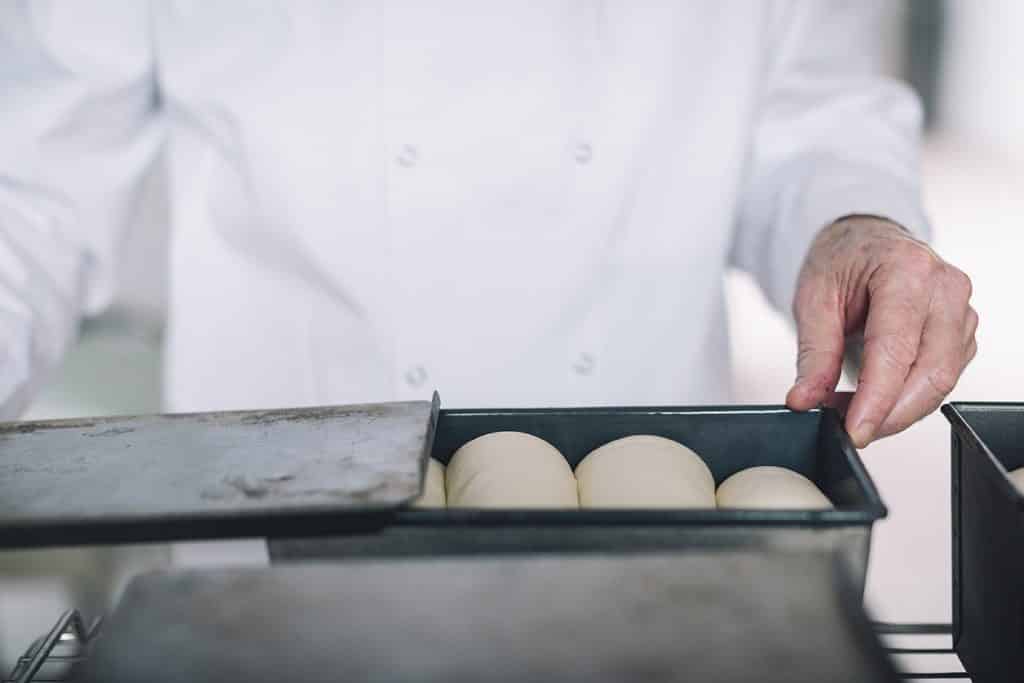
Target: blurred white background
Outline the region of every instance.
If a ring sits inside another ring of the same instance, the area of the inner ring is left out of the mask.
[[[1024,4],[1014,0],[918,0],[912,3],[893,3],[893,70],[908,74],[927,98],[932,125],[924,159],[926,202],[934,222],[936,250],[971,276],[975,284],[974,307],[980,312],[979,355],[953,394],[953,400],[1024,400],[1024,365],[1016,353],[1024,324],[1016,307],[1024,233],[1017,224],[1024,213],[1024,95],[1024,45],[1017,36],[1024,25]],[[907,432],[867,448],[863,454],[890,510],[890,518],[876,528],[867,600],[877,619],[905,621],[948,621],[950,617],[950,524],[948,428],[942,416],[934,415]],[[154,266],[162,262],[164,204],[159,176],[154,178],[140,213],[136,238],[124,258],[123,297],[109,313],[84,325],[81,342],[30,410],[33,418],[159,411],[160,335],[164,275]],[[129,575],[167,562],[171,552],[165,547],[0,553],[0,672],[70,604],[93,612],[103,609]],[[792,379],[795,343],[791,332],[745,276],[731,276],[729,291],[737,399],[747,403],[780,403]],[[215,553],[180,547],[176,556],[199,561],[253,561],[252,546]]]

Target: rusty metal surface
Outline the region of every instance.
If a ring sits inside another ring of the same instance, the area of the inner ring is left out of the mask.
[[[631,680],[783,683],[886,683],[896,679],[857,601],[833,559],[818,555],[739,552],[708,552],[665,555],[579,556],[349,562],[249,570],[163,573],[140,577],[129,588],[76,680],[128,683],[171,683],[381,681],[507,682],[544,681],[600,683]]]
[[[159,540],[271,533],[266,522],[284,517],[290,521],[348,512],[368,513],[395,507],[417,496],[438,406],[430,401],[316,408],[13,423],[0,425],[0,547],[70,542]]]

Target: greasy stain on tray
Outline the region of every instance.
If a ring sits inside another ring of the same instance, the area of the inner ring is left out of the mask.
[[[299,410],[267,411],[247,414],[241,417],[240,423],[248,425],[260,424],[265,425],[281,422],[318,422],[340,417],[364,418],[368,420],[373,420],[389,413],[386,407],[368,406],[354,409],[347,407],[335,407],[313,408]]]
[[[115,436],[134,432],[136,430],[131,427],[113,427],[97,432],[83,432],[83,435],[87,437],[102,437]]]
[[[356,500],[365,500],[390,486],[389,482],[380,481],[360,488],[339,488],[331,487],[294,489],[290,490],[282,485],[295,480],[295,476],[290,473],[265,477],[247,477],[243,475],[229,476],[222,479],[223,486],[203,489],[200,493],[200,497],[206,500],[227,500],[240,494],[247,499],[257,500],[269,497],[278,498],[304,498],[320,496],[335,498],[350,498]]]
[[[0,425],[0,435],[15,434],[30,434],[40,431],[48,431],[58,429],[89,429],[97,427],[97,422],[93,420],[57,420],[48,422],[17,422]]]

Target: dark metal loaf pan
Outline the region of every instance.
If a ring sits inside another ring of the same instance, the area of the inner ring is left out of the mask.
[[[1024,679],[1024,498],[1007,476],[1008,472],[1024,466],[1024,403],[954,403],[941,409],[952,425],[952,469],[953,631],[954,647],[965,668],[977,683],[1019,682]]]
[[[338,537],[273,539],[269,547],[274,561],[365,556],[387,557],[552,552],[618,552],[726,547],[759,547],[831,552],[839,549],[848,561],[855,584],[862,590],[867,565],[872,524],[888,513],[834,410],[794,413],[782,407],[733,407],[605,408],[486,410],[441,410],[431,454],[446,464],[459,446],[482,434],[503,430],[525,431],[550,441],[574,467],[591,450],[614,439],[635,434],[653,434],[674,439],[694,449],[704,458],[718,483],[738,470],[759,465],[780,465],[809,476],[835,504],[835,510],[805,511],[705,510],[438,510],[404,509],[396,511],[388,524],[375,532]]]

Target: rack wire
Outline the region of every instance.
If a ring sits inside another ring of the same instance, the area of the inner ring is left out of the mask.
[[[949,623],[898,623],[876,622],[874,626],[903,680],[907,683],[940,680],[971,682],[952,647],[952,629]],[[87,659],[89,647],[98,636],[101,621],[97,619],[88,629],[77,611],[71,610],[63,614],[48,634],[38,639],[18,661],[12,673],[2,683],[56,683],[69,680],[73,665]]]
[[[63,613],[51,630],[32,644],[23,656],[18,659],[9,678],[4,679],[4,683],[53,683],[69,680],[73,666],[87,657],[88,648],[100,629],[101,620],[97,619],[87,628],[83,619],[77,610],[70,610]]]

